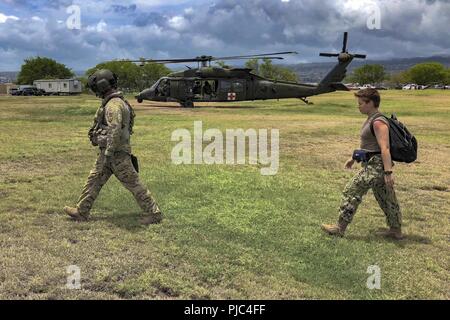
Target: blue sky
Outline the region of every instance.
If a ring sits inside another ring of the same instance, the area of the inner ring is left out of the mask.
[[[340,50],[342,32],[350,31],[349,47],[351,52],[367,53],[370,59],[440,55],[450,55],[450,1],[446,0],[240,0],[126,0],[119,1],[66,0],[0,0],[0,71],[11,71],[19,69],[25,58],[37,55],[51,57],[75,70],[84,70],[102,61],[119,58],[186,58],[204,54],[216,56],[294,50],[300,54],[287,59],[288,63],[322,61],[330,61],[317,55],[320,51]],[[81,29],[72,30],[67,27],[67,21],[70,15],[66,10],[72,4],[80,7]],[[380,29],[369,30],[367,20],[374,16],[374,8],[378,8],[380,13]]]

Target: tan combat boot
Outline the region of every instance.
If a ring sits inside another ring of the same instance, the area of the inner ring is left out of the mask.
[[[152,224],[156,224],[161,222],[163,218],[162,213],[150,213],[140,220],[140,222],[141,224],[146,225]]]
[[[78,208],[71,207],[65,206],[63,209],[64,212],[70,216],[73,220],[80,221],[87,221],[88,219],[88,215],[86,214],[81,214],[78,210]]]
[[[391,227],[390,229],[382,231],[377,232],[377,235],[380,236],[397,240],[401,240],[405,238],[404,237],[401,230],[401,226],[400,228],[395,228]]]
[[[341,219],[340,218],[338,222],[339,223],[330,225],[331,224],[322,224],[321,226],[322,230],[330,235],[336,236],[343,237],[348,224],[349,223]]]

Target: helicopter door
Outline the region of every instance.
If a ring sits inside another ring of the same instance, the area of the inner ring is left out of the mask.
[[[232,87],[231,85],[232,92],[230,96],[231,99],[229,100],[245,100],[246,96],[245,97],[246,89],[246,81],[244,80],[233,80],[232,83]]]
[[[217,95],[217,80],[203,80],[201,83],[201,90],[202,100],[207,101],[211,101],[216,99]]]
[[[192,100],[194,99],[193,86],[194,88],[194,81],[192,80],[182,80],[178,81],[178,94],[177,99],[184,101],[189,99]]]
[[[223,101],[227,101],[228,100],[228,96],[231,91],[231,81],[229,80],[220,80],[219,83],[219,90],[218,94],[219,100]]]
[[[218,96],[220,100],[225,101],[232,101],[245,100],[246,96],[246,80],[220,80],[219,87]]]

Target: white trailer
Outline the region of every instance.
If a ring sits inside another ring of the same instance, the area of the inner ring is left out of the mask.
[[[44,90],[47,94],[58,95],[67,95],[78,94],[82,92],[82,85],[80,80],[74,79],[44,79],[40,80],[35,80],[33,84],[37,87],[36,88]]]

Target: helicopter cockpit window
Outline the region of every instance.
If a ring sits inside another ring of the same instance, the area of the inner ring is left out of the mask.
[[[150,88],[150,89],[155,90],[159,84],[162,80],[163,79],[160,79],[156,81]]]
[[[157,96],[169,96],[170,94],[170,83],[169,79],[163,79],[158,83],[154,85],[156,85],[156,89],[155,91]]]

